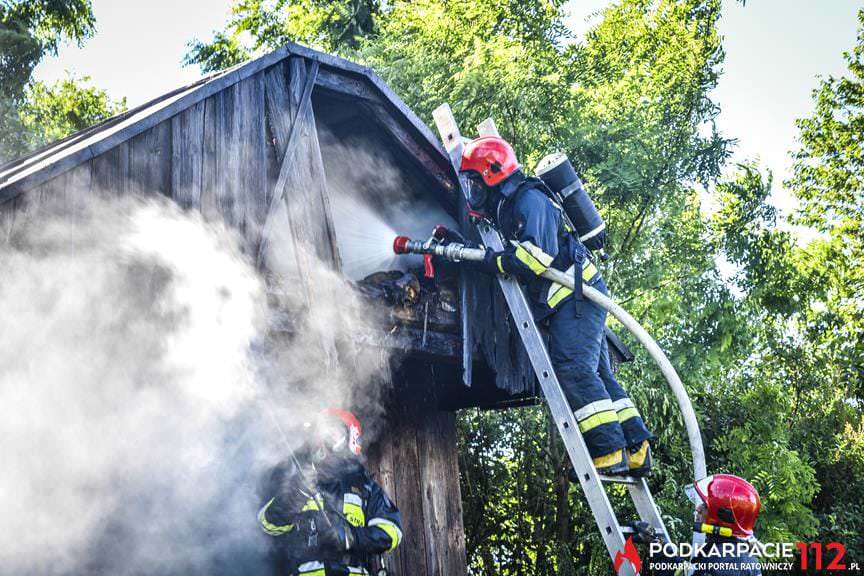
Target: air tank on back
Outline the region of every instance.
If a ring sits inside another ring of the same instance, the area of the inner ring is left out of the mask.
[[[560,152],[555,152],[544,157],[536,166],[535,173],[551,190],[561,198],[563,209],[572,222],[580,241],[591,250],[600,250],[604,247],[606,236],[606,225],[586,191],[574,168],[566,155]]]

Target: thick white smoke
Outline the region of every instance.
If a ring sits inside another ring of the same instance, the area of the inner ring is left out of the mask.
[[[315,387],[326,389],[326,402],[344,404],[357,396],[357,388],[381,378],[388,361],[382,354],[359,353],[353,370],[329,368],[322,341],[343,348],[353,321],[369,317],[361,304],[339,316],[347,287],[334,273],[318,273],[335,300],[319,303],[323,312],[296,311],[293,333],[274,337],[268,331],[273,315],[263,283],[238,248],[240,244],[231,232],[160,201],[125,200],[90,205],[74,218],[43,215],[29,223],[18,223],[9,243],[0,247],[0,574],[201,574],[254,572],[264,550],[255,521],[257,479],[263,467],[284,454],[280,443],[290,439],[294,424],[323,403]]]

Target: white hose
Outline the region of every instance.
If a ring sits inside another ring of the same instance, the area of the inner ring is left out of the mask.
[[[632,333],[647,350],[659,367],[675,396],[682,414],[686,428],[691,449],[695,479],[699,480],[707,476],[704,450],[698,421],[687,391],[673,366],[663,351],[656,342],[638,322],[622,307],[593,287],[583,284],[583,295],[613,316]],[[570,275],[558,270],[550,268],[541,276],[572,289],[575,285],[574,278]]]
[[[625,310],[611,299],[592,287],[583,284],[583,295],[613,316],[632,333],[647,350],[649,354],[657,364],[676,397],[686,427],[693,461],[694,479],[698,481],[706,477],[707,473],[704,450],[698,421],[687,391],[673,366],[663,351],[656,342],[638,322]],[[486,255],[486,250],[466,247],[460,244],[436,245],[423,245],[417,242],[416,250],[435,254],[452,261],[482,261]],[[549,268],[540,276],[573,290],[575,286],[574,276],[553,268]]]

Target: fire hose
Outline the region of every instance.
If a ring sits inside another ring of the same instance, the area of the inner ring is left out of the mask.
[[[627,328],[646,349],[659,368],[674,394],[682,414],[685,425],[692,454],[695,479],[699,480],[707,476],[707,469],[701,435],[695,412],[684,385],[668,358],[658,344],[638,322],[623,308],[593,287],[583,284],[583,292],[584,296],[608,312]],[[486,256],[486,250],[482,248],[473,248],[460,243],[447,243],[443,242],[446,229],[437,226],[432,236],[426,241],[413,240],[404,236],[399,236],[394,240],[393,249],[396,254],[413,254],[437,256],[452,262],[468,261],[481,262]],[[550,267],[541,274],[542,277],[573,290],[575,286],[575,276]]]

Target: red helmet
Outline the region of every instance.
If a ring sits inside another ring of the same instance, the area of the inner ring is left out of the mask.
[[[701,500],[707,507],[705,523],[714,526],[730,528],[733,535],[742,538],[747,538],[753,535],[753,530],[761,505],[761,501],[757,491],[749,482],[737,476],[726,474],[714,474],[694,483],[695,490]]]
[[[344,426],[345,436],[343,437],[347,442],[347,447],[350,452],[356,456],[360,456],[362,452],[362,429],[359,421],[353,413],[343,409],[330,407],[324,410],[322,414],[332,420],[338,420]]]
[[[463,150],[460,171],[471,171],[479,173],[486,185],[495,186],[519,169],[519,165],[515,153],[510,145],[500,137],[490,136],[484,136],[475,139],[468,143]]]

